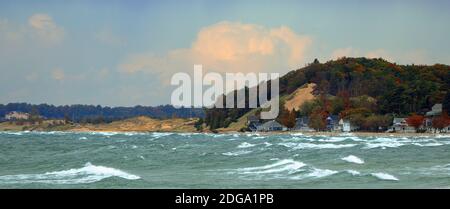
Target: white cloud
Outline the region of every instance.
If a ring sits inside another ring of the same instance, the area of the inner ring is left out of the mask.
[[[62,81],[64,80],[66,76],[64,71],[62,69],[58,68],[57,68],[53,70],[52,73],[52,78],[55,80]]]
[[[263,26],[252,24],[247,24],[232,22],[222,22],[206,27],[200,30],[190,48],[176,49],[162,55],[151,53],[133,54],[126,58],[123,63],[118,66],[119,70],[126,73],[147,72],[160,74],[165,74],[166,79],[170,75],[176,72],[191,72],[194,64],[202,64],[204,71],[212,71],[221,73],[230,72],[274,72],[287,71],[298,67],[304,64],[305,52],[311,44],[312,40],[309,36],[299,35],[289,28],[284,26],[276,28],[267,28]]]
[[[29,26],[33,29],[32,32],[34,36],[47,43],[54,44],[60,43],[63,40],[64,36],[64,30],[61,26],[56,25],[52,18],[52,17],[47,14],[35,14],[30,17],[29,16],[28,22]]]

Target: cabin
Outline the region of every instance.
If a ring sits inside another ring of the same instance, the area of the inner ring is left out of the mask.
[[[426,117],[424,123],[428,131],[432,132],[433,131],[432,124],[433,119],[442,115],[443,109],[443,105],[440,103],[436,103],[438,104],[433,105],[432,109],[428,112],[426,112],[425,117]],[[450,125],[441,130],[441,132],[450,132]]]
[[[307,117],[299,117],[301,118],[296,118],[296,122],[294,127],[291,129],[294,131],[308,131],[306,132],[314,131],[314,129],[310,128],[308,124],[309,124],[309,118]]]
[[[287,129],[287,127],[286,127],[274,120],[273,120],[266,122],[261,125],[257,127],[257,131],[267,132],[274,131],[286,131]]]
[[[259,117],[255,115],[252,115],[247,117],[247,126],[250,131],[253,131],[251,132],[257,131],[257,129],[261,124]]]
[[[30,117],[29,113],[25,113],[16,111],[14,111],[7,113],[5,116],[5,120],[10,120],[8,121],[15,120],[28,120]]]
[[[338,124],[339,118],[337,115],[329,115],[326,119],[326,130],[329,131],[334,131],[339,130]]]
[[[401,132],[405,133],[410,132],[408,133],[416,132],[415,128],[411,126],[408,125],[406,121],[406,118],[394,118],[392,127],[387,131],[390,132]]]
[[[340,131],[345,132],[349,132],[356,131],[359,127],[351,123],[350,120],[346,119],[340,119],[338,123],[339,129]]]

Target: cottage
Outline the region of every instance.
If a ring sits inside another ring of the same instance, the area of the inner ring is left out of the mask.
[[[255,116],[256,115],[252,115],[247,117],[247,126],[250,131],[257,131],[257,128],[261,125],[259,117]]]
[[[308,124],[309,122],[309,118],[307,117],[303,117],[299,118],[296,118],[296,122],[294,128],[293,126],[292,130],[297,131],[314,131],[314,129],[310,128]]]
[[[336,115],[331,115],[326,118],[326,129],[329,131],[334,131],[338,129],[338,125],[339,117]]]
[[[443,109],[443,105],[440,103],[433,105],[432,110],[426,113],[426,117],[424,123],[427,130],[431,132],[433,131],[432,124],[433,119],[442,115]],[[441,130],[443,132],[450,132],[450,126],[448,126]]]
[[[433,105],[432,110],[426,113],[427,118],[428,117],[432,117],[439,116],[442,114],[442,104],[438,103],[438,104]]]
[[[347,132],[356,131],[359,127],[351,123],[350,120],[346,119],[340,119],[338,125],[339,123],[339,130],[343,132]]]
[[[257,131],[269,132],[270,131],[286,131],[287,129],[287,127],[286,127],[274,120],[271,120],[257,127]]]
[[[26,113],[15,111],[11,111],[13,112],[10,112],[5,115],[5,119],[8,120],[28,120],[30,116],[28,113]]]
[[[408,125],[406,121],[406,118],[394,118],[393,121],[393,125],[389,131],[398,132],[404,132],[402,133],[411,132],[416,132],[415,128],[411,126]]]

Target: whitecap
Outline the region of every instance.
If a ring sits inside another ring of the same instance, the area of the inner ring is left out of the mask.
[[[268,142],[264,142],[263,144],[267,147],[272,146],[272,144]]]
[[[256,167],[240,168],[236,170],[239,172],[245,174],[263,174],[276,173],[283,172],[294,173],[306,165],[302,162],[297,161],[290,159],[283,159],[271,164]]]
[[[239,148],[247,148],[252,147],[257,145],[249,143],[248,142],[244,142],[242,143],[236,147]]]
[[[396,181],[400,180],[398,178],[392,175],[391,174],[378,172],[379,173],[371,173],[371,175],[381,180],[385,180]]]
[[[281,143],[277,144],[279,145],[294,149],[294,150],[299,149],[334,149],[347,148],[352,147],[358,145],[356,144],[333,144],[329,143],[323,144],[303,143]]]
[[[129,180],[133,180],[140,179],[140,177],[132,174],[127,173],[118,169],[102,166],[97,166],[92,164],[88,162],[85,166],[81,168],[64,170],[60,171],[48,172],[41,174],[26,174],[10,175],[0,176],[0,183],[7,184],[19,184],[34,183],[57,184],[83,184],[96,182],[110,177],[118,177]]]
[[[232,152],[228,152],[222,153],[222,155],[229,156],[236,156],[248,154],[252,152],[253,151],[245,150],[240,150],[238,151]]]
[[[87,137],[79,137],[79,140],[87,140]]]
[[[354,176],[358,176],[362,174],[358,171],[354,170],[347,170],[346,172]]]
[[[353,155],[349,155],[349,156],[341,158],[343,160],[351,163],[360,164],[364,164],[364,160],[361,159]]]
[[[428,147],[441,146],[445,144],[434,142],[436,143],[427,143],[423,144],[417,143],[411,143],[414,145],[422,147]]]
[[[306,175],[307,177],[320,178],[330,176],[335,174],[339,172],[337,171],[327,169],[323,169],[313,168],[312,172],[311,172]]]

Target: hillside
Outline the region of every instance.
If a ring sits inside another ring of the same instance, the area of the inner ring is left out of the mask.
[[[280,78],[280,97],[286,99],[282,106],[289,110],[295,109],[295,114],[309,116],[314,113],[317,115],[334,114],[346,117],[353,114],[357,116],[362,125],[362,119],[372,117],[386,122],[390,116],[407,116],[413,113],[422,114],[430,109],[434,104],[448,101],[450,85],[450,66],[441,64],[429,65],[399,65],[382,59],[354,58],[342,58],[340,59],[321,63],[317,60],[303,68],[289,72]],[[221,120],[217,121],[211,120],[206,120],[206,124],[212,129],[223,128],[242,120],[242,116],[246,115],[252,109],[207,109],[204,117],[220,116]],[[290,114],[282,114],[288,110],[281,108],[279,118]],[[308,86],[307,90],[300,88],[309,83],[313,83],[317,86]],[[308,95],[301,95],[311,91],[312,87],[316,96]],[[305,101],[298,98],[305,97]]]
[[[164,120],[151,118],[143,116],[107,123],[95,124],[65,124],[64,121],[50,120],[46,120],[39,124],[16,124],[8,122],[0,123],[0,131],[23,131],[27,130],[34,131],[76,131],[83,132],[97,131],[112,132],[127,132],[131,131],[140,132],[196,132],[195,123],[198,119],[196,118],[190,118],[186,119],[182,118],[166,119]]]

